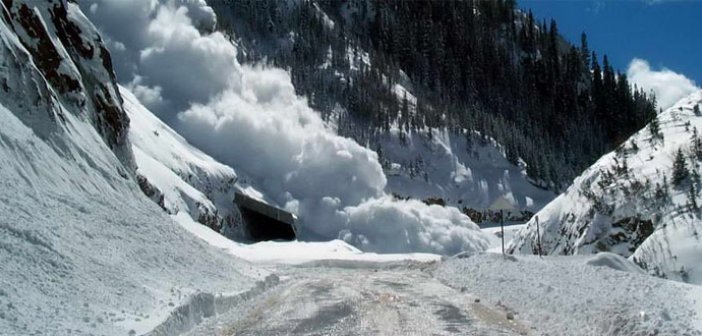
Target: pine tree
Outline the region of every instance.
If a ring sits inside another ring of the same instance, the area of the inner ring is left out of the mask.
[[[590,64],[590,51],[588,46],[587,37],[587,36],[584,31],[581,35],[580,55],[583,68],[588,68]]]
[[[695,211],[699,210],[699,208],[696,199],[697,195],[696,190],[694,184],[690,184],[688,195],[687,194],[689,204],[691,209]]]
[[[652,140],[658,139],[662,139],[663,137],[661,133],[660,132],[660,127],[657,116],[650,121],[649,128],[652,138]]]
[[[693,133],[691,139],[690,138],[691,142],[690,148],[691,152],[691,158],[694,160],[702,161],[702,139],[700,138],[696,127],[693,127]]]
[[[677,153],[673,163],[673,167],[672,182],[674,186],[678,186],[689,177],[689,172],[685,158],[683,154],[682,149],[678,149]]]
[[[663,188],[659,183],[656,183],[655,196],[656,198],[660,200],[665,199],[666,195],[666,191]]]
[[[604,109],[603,88],[603,81],[601,69],[598,60],[596,53],[593,50],[591,59],[592,63],[592,74],[591,96],[593,101],[595,105],[595,109],[594,114],[597,119],[602,120],[606,119],[606,114]]]
[[[519,161],[519,158],[516,145],[514,143],[510,142],[506,147],[506,157],[507,161],[514,165],[518,165]]]
[[[409,121],[410,117],[409,106],[406,91],[403,96],[403,97],[400,114],[400,126],[401,130],[404,126],[404,129],[407,133],[409,130]]]
[[[697,186],[701,185],[700,184],[700,176],[696,169],[692,169],[691,176],[691,182]]]

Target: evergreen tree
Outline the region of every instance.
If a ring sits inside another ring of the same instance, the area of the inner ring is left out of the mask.
[[[691,157],[695,160],[702,161],[702,140],[699,135],[696,127],[693,127],[693,133],[691,137],[691,145],[690,143]]]
[[[651,121],[649,125],[649,130],[651,134],[652,140],[658,139],[662,139],[662,135],[660,132],[660,127],[657,116],[651,120]]]
[[[666,198],[666,194],[667,194],[666,190],[658,183],[656,183],[655,195],[656,199],[662,200]]]
[[[689,174],[687,165],[682,149],[678,149],[677,153],[674,160],[673,165],[672,182],[675,187],[679,186],[688,178]]]
[[[591,62],[590,59],[590,51],[588,46],[587,37],[586,33],[584,31],[581,35],[580,55],[581,59],[582,66],[585,68],[589,67]]]
[[[690,184],[690,186],[687,197],[688,197],[688,202],[691,209],[695,211],[699,210],[699,208],[696,200],[697,194],[694,184]]]

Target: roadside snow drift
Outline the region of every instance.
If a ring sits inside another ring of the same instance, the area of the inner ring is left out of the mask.
[[[548,256],[540,258],[536,256],[512,256],[504,257],[498,254],[485,253],[459,259],[452,258],[440,264],[435,276],[444,283],[454,288],[471,293],[481,300],[502,308],[505,315],[527,325],[532,335],[600,335],[604,336],[627,335],[698,335],[702,332],[701,313],[702,287],[661,279],[633,272],[594,266],[604,259],[620,264],[625,263],[622,257],[600,256],[594,258],[587,256]]]
[[[163,322],[179,330],[187,329],[188,323],[174,323],[168,318],[172,311],[181,309],[189,321],[197,321],[212,305],[192,305],[194,295],[228,295],[254,288],[255,282],[267,275],[238,259],[207,246],[177,225],[155,204],[144,197],[131,173],[132,156],[126,133],[128,119],[122,109],[106,51],[97,32],[75,4],[58,1],[0,2],[0,82],[3,91],[0,98],[0,261],[0,335],[143,334]]]
[[[96,20],[112,45],[120,51],[115,52],[118,68],[128,71],[117,75],[142,103],[194,145],[251,179],[251,183],[269,197],[272,202],[298,215],[302,223],[300,238],[327,239],[341,238],[363,249],[381,252],[417,251],[449,254],[465,250],[485,250],[488,241],[472,222],[456,209],[425,205],[419,202],[394,201],[385,195],[386,179],[376,153],[347,138],[338,136],[308,105],[306,100],[296,96],[288,73],[279,69],[241,65],[236,61],[237,49],[223,34],[213,31],[216,19],[212,11],[203,1],[135,2],[81,2]],[[130,22],[131,28],[124,30],[123,22]]]
[[[700,208],[702,184],[700,178],[702,158],[702,112],[702,90],[687,97],[659,115],[657,121],[660,131],[656,132],[656,123],[651,124],[627,140],[619,149],[604,156],[575,180],[571,187],[537,214],[541,223],[541,239],[544,252],[551,254],[584,254],[608,251],[627,257],[653,274],[702,285],[702,243],[699,232],[702,222]],[[536,221],[532,219],[510,244],[509,251],[523,253],[538,253]],[[680,169],[674,169],[674,163],[680,152]]]

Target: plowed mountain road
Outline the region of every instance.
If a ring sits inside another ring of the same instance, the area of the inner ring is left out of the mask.
[[[508,320],[506,311],[499,306],[492,306],[471,295],[467,289],[453,289],[442,284],[431,275],[436,264],[411,262],[387,264],[333,261],[328,261],[294,267],[282,267],[276,270],[280,277],[280,283],[275,287],[245,302],[225,314],[208,319],[189,332],[188,335],[456,335],[528,335],[528,329],[512,316]]]

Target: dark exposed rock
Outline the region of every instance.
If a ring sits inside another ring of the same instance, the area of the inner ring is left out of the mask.
[[[103,97],[109,97],[109,93],[106,87],[99,83],[93,95],[93,101],[97,111],[97,128],[106,139],[109,146],[113,148],[124,143],[126,136],[128,125],[128,120],[126,115],[122,109],[121,104],[118,105],[114,100],[108,100]]]
[[[83,41],[80,28],[73,22],[68,19],[67,7],[62,4],[55,5],[50,11],[53,23],[56,28],[57,35],[63,44],[74,48],[78,53],[78,54],[84,58],[88,59],[93,58],[94,48],[89,41]]]
[[[446,203],[442,198],[438,197],[430,197],[428,198],[423,200],[424,203],[428,205],[436,205],[445,206],[446,204]]]
[[[59,0],[48,0],[41,2],[27,2],[21,3],[8,0],[2,0],[8,13],[3,12],[11,27],[25,32],[18,36],[39,70],[53,88],[61,102],[76,106],[80,116],[87,115],[106,143],[113,151],[128,167],[132,167],[132,158],[127,139],[129,120],[123,109],[110,56],[101,38],[91,25],[73,18],[71,10],[77,10],[76,4]]]
[[[12,20],[7,10],[8,7],[9,9],[12,5],[12,0],[3,0],[3,3],[5,6],[2,10],[3,19],[9,24],[10,24]]]
[[[109,71],[112,82],[113,82],[117,83],[115,74],[113,69],[113,65],[110,53],[109,52],[105,46],[101,44],[100,47],[100,55],[102,62],[104,68]]]
[[[198,222],[208,227],[217,232],[220,232],[222,228],[222,224],[220,216],[216,213],[211,213],[208,209],[204,207],[200,204],[197,204],[199,212],[200,212],[198,218]]]
[[[143,193],[159,205],[162,209],[166,210],[164,202],[164,196],[162,192],[156,187],[151,184],[143,175],[137,174],[136,178],[139,186]]]
[[[23,45],[32,54],[34,61],[49,82],[53,86],[61,93],[66,93],[70,91],[76,91],[80,89],[80,82],[76,79],[69,76],[58,71],[61,63],[62,59],[44,26],[40,17],[31,9],[25,4],[21,4],[15,12],[13,11],[14,7],[9,7],[11,17],[16,18],[29,37],[34,39],[37,43],[28,43],[29,41],[22,40]]]
[[[624,218],[612,224],[613,232],[606,239],[606,244],[610,246],[622,243],[627,243],[629,246],[629,252],[633,253],[643,242],[647,238],[653,233],[654,229],[653,223],[651,220],[647,220],[636,217],[627,217],[629,218]]]

